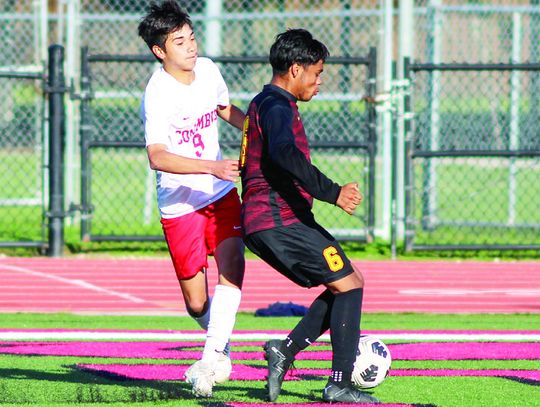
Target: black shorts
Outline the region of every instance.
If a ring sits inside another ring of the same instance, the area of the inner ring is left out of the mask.
[[[253,233],[245,237],[246,246],[253,252],[291,281],[303,287],[312,287],[336,281],[352,273],[353,269],[349,260],[334,237],[318,224],[308,225],[301,223],[297,223],[290,226],[284,226]]]

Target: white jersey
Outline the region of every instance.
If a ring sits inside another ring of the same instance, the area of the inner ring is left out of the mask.
[[[148,83],[142,100],[141,113],[145,129],[146,146],[154,144],[165,144],[168,152],[190,158],[209,160],[220,160],[222,157],[218,140],[218,123],[217,106],[229,106],[229,96],[227,87],[217,66],[209,58],[198,58],[194,69],[195,79],[189,86],[179,82],[162,68],[153,73]],[[158,207],[163,218],[172,218],[188,214],[208,205],[222,197],[235,186],[232,182],[222,180],[209,174],[175,174],[157,171],[157,191]]]

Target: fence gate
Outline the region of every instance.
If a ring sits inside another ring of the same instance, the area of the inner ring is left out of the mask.
[[[0,201],[0,230],[2,230],[0,247],[34,247],[44,249],[47,245],[45,224],[46,168],[47,147],[44,135],[44,71],[25,69],[9,71],[0,69],[0,86],[3,96],[0,101],[0,130],[2,142],[0,149],[0,172],[1,176]]]
[[[415,116],[406,147],[406,250],[457,249],[540,249],[540,208],[538,199],[540,188],[540,64],[406,64],[408,76],[411,80],[411,96],[406,103]]]
[[[139,112],[142,93],[151,74],[158,66],[152,55],[91,55],[83,48],[81,67],[81,208],[82,212],[81,231],[83,241],[96,241],[161,240],[162,236],[155,196],[155,174],[148,166],[144,143],[144,134]],[[327,61],[323,89],[311,103],[301,104],[300,109],[312,149],[312,157],[316,166],[340,183],[358,181],[367,198],[362,206],[352,218],[343,215],[338,208],[323,204],[314,206],[317,219],[339,239],[364,240],[373,236],[374,214],[374,178],[376,135],[374,106],[363,101],[361,96],[375,96],[376,52],[372,49],[366,58],[334,58]],[[214,61],[219,64],[230,93],[231,101],[245,111],[250,100],[271,79],[271,71],[266,57],[215,57]],[[225,123],[220,123],[220,137],[224,158],[238,158],[241,136],[240,131]]]

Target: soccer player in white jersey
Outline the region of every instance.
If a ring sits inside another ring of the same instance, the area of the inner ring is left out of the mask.
[[[138,26],[138,32],[162,66],[151,76],[143,97],[141,111],[145,129],[145,138],[150,167],[157,172],[157,196],[163,230],[188,312],[207,332],[202,358],[187,370],[186,379],[193,387],[193,393],[200,397],[211,397],[213,385],[227,380],[232,369],[228,353],[228,342],[233,329],[240,300],[245,265],[240,215],[240,201],[234,182],[239,176],[238,160],[226,160],[222,158],[218,141],[218,116],[241,130],[245,114],[230,102],[227,87],[218,68],[210,59],[198,57],[198,49],[190,18],[174,0],[169,0],[158,4],[152,3]],[[220,277],[211,302],[208,294],[206,272],[208,265],[208,255],[214,255]]]

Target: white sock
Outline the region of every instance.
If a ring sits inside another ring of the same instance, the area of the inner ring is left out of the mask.
[[[212,298],[210,296],[208,299],[208,306],[205,313],[202,315],[198,317],[193,317],[194,320],[198,323],[200,327],[206,331],[207,331],[210,317],[210,311]]]
[[[239,307],[241,296],[241,291],[237,288],[219,284],[216,285],[210,309],[210,317],[207,331],[207,335],[202,357],[202,360],[206,362],[214,362],[219,354],[218,352],[222,352],[228,342],[233,330],[237,311]]]

